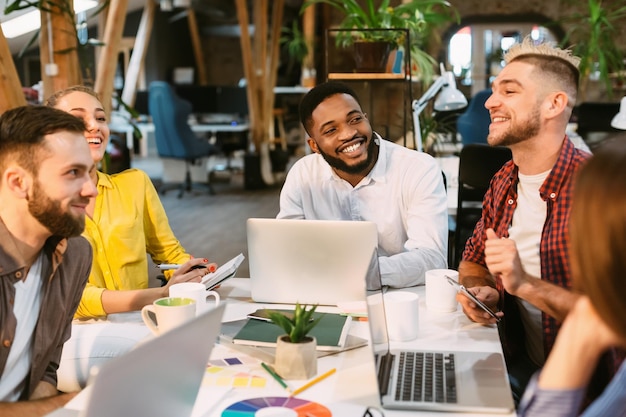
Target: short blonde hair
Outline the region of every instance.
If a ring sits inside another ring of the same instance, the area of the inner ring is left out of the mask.
[[[577,71],[580,63],[580,58],[572,54],[572,51],[568,49],[562,49],[548,42],[536,43],[530,36],[526,36],[521,43],[516,43],[504,54],[503,58],[507,64],[515,60],[520,57],[527,55],[536,55],[556,58],[564,61],[572,65]]]
[[[565,115],[569,118],[576,101],[580,74],[578,68],[581,59],[573,54],[569,49],[562,49],[548,42],[536,43],[528,36],[520,43],[516,43],[504,54],[503,58],[507,65],[513,62],[523,62],[534,66],[534,72],[541,80],[543,86],[548,90],[557,90],[564,91],[568,96],[568,102],[569,112]]]

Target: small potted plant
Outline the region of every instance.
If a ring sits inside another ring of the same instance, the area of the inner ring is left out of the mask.
[[[272,322],[282,328],[287,334],[278,337],[277,341],[274,367],[277,373],[284,379],[309,379],[317,373],[317,356],[316,349],[317,345],[315,337],[307,336],[310,331],[319,321],[321,317],[313,319],[313,315],[318,305],[313,306],[307,310],[307,306],[296,303],[293,316],[274,311],[268,313]]]

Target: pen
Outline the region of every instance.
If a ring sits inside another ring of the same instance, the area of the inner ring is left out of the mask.
[[[261,361],[261,365],[282,387],[291,394],[291,390],[288,386],[282,379],[279,375],[274,372],[268,365]]]
[[[336,368],[333,368],[326,372],[327,373],[322,374],[308,382],[299,388],[298,388],[291,393],[290,396],[294,396],[309,388],[315,384],[336,372]]]
[[[171,270],[175,270],[179,269],[182,265],[180,264],[162,264],[158,265],[155,265],[155,268],[157,268],[162,271]],[[216,267],[213,264],[209,265],[195,265],[190,268],[190,270],[208,268],[210,272],[215,272]]]

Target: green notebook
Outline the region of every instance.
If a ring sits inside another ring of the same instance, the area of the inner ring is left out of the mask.
[[[339,350],[343,348],[348,334],[351,321],[351,317],[332,313],[328,313],[314,312],[313,318],[321,317],[321,319],[309,334],[317,339],[317,349],[326,351]],[[262,346],[275,347],[277,338],[285,333],[282,328],[268,321],[249,318],[247,322],[233,338],[233,343],[257,346]],[[294,310],[274,310],[279,312],[290,311]]]

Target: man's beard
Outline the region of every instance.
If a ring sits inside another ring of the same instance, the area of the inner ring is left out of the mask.
[[[65,211],[62,208],[60,202],[52,200],[45,192],[39,181],[35,181],[32,195],[28,201],[28,208],[31,215],[35,218],[55,236],[68,237],[78,236],[83,232],[85,224],[84,216],[75,217],[69,210]]]
[[[334,157],[327,154],[318,147],[318,151],[329,165],[335,169],[350,174],[360,174],[370,167],[376,156],[375,147],[379,145],[375,144],[374,134],[371,135],[367,150],[367,158],[363,161],[353,165],[350,165],[340,158]]]
[[[524,122],[519,122],[512,126],[505,132],[501,135],[496,137],[490,134],[488,137],[488,143],[493,146],[511,146],[525,141],[539,133],[540,127],[540,113],[538,108],[535,108]]]

